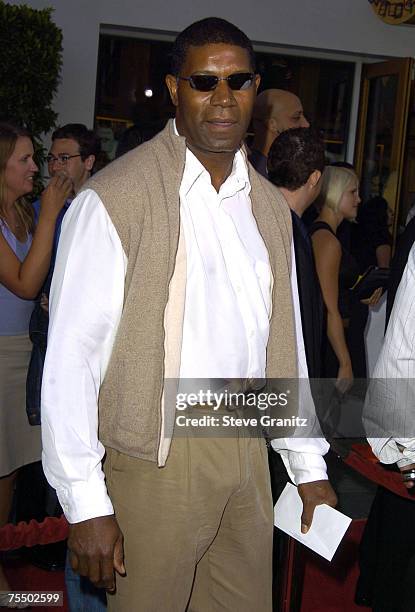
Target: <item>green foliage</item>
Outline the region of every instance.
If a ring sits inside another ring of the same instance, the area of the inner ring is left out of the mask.
[[[41,135],[50,131],[55,125],[57,115],[53,110],[51,105],[59,83],[59,75],[62,62],[62,32],[51,20],[52,9],[35,10],[25,5],[10,5],[0,0],[0,120],[10,120],[27,128],[33,136],[37,161],[42,163],[45,153],[40,139]]]

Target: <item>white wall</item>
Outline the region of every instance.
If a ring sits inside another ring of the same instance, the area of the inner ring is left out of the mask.
[[[178,32],[195,20],[211,15],[219,16],[230,20],[242,29],[255,41],[355,53],[362,55],[369,54],[383,56],[415,56],[415,26],[387,26],[376,16],[367,0],[209,0],[176,0],[169,2],[165,0],[11,0],[10,4],[27,4],[35,8],[55,7],[54,20],[63,31],[64,45],[62,80],[56,100],[55,107],[59,114],[59,123],[82,122],[92,126],[93,120],[99,29],[101,23],[133,27],[157,29]]]

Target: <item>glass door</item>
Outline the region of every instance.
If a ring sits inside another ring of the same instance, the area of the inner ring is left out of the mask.
[[[363,66],[358,134],[355,155],[355,167],[361,179],[361,196],[363,201],[375,196],[382,196],[387,200],[390,211],[394,218],[393,235],[396,235],[398,205],[402,180],[403,160],[413,61],[410,57],[396,60]]]

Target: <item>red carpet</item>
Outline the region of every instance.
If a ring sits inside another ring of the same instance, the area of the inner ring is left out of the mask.
[[[364,520],[353,521],[340,548],[331,563],[326,561],[306,548],[302,548],[306,563],[301,612],[369,612],[370,608],[355,605],[353,601],[355,587],[358,575],[357,552],[365,522]],[[5,571],[13,590],[55,590],[64,592],[64,605],[55,609],[68,612],[63,572],[48,572],[27,564],[21,561],[14,561],[5,566]],[[52,608],[48,607],[34,607],[33,612],[50,612]]]
[[[306,561],[301,612],[369,612],[371,608],[354,604],[354,595],[358,574],[357,556],[359,545],[366,520],[353,520],[342,542],[331,563],[305,548],[303,550]]]
[[[26,608],[35,612],[50,612],[53,610],[68,612],[67,601],[64,580],[64,571],[51,572],[43,570],[19,560],[20,561],[10,561],[3,565],[7,577],[11,586],[14,591],[26,590],[31,591],[63,591],[64,605],[57,607],[49,607],[37,606],[33,608]]]

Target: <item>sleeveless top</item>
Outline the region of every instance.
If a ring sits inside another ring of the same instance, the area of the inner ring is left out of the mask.
[[[339,242],[341,246],[342,252],[339,270],[339,287],[338,306],[340,314],[343,319],[349,318],[351,313],[351,305],[353,297],[350,291],[351,287],[355,284],[359,275],[359,267],[356,260],[344,246],[342,245],[337,236],[330,226],[330,225],[325,222],[319,221],[314,223],[310,226],[309,233],[310,237],[317,231],[323,229],[328,230]]]
[[[7,289],[4,285],[0,283],[0,336],[4,336],[23,335],[28,333],[30,319],[34,306],[34,301],[22,299]],[[0,230],[3,236],[13,251],[20,261],[24,260],[30,248],[32,241],[32,236],[28,234],[26,242],[19,242],[8,226],[4,221],[0,220]]]

